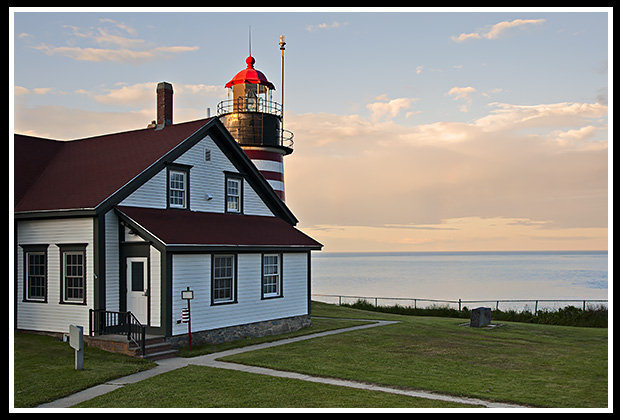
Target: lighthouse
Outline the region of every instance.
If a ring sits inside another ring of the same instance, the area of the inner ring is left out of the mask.
[[[272,97],[275,87],[262,72],[255,68],[256,59],[250,54],[245,61],[246,68],[237,73],[225,86],[228,90],[228,99],[219,103],[217,109],[218,117],[281,199],[285,200],[283,157],[293,152],[293,133],[282,128],[283,118],[283,105],[274,101]],[[284,36],[280,40],[280,48],[282,52],[282,70],[284,53]]]

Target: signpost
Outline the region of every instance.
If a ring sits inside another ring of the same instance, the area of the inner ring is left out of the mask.
[[[188,336],[189,350],[191,350],[191,319],[190,302],[193,298],[193,292],[188,285],[187,290],[181,291],[181,298],[187,301],[187,308],[182,309],[182,322],[188,324]]]
[[[83,327],[81,326],[70,325],[70,338],[69,343],[71,347],[75,349],[75,370],[83,370],[83,358],[84,354],[83,337]]]

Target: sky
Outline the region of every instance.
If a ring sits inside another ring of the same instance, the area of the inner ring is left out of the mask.
[[[250,49],[256,65],[277,88],[273,99],[280,102],[281,72],[279,36],[285,34],[284,127],[294,133],[294,153],[284,158],[286,202],[299,220],[298,228],[323,243],[325,252],[572,250],[605,250],[611,242],[612,168],[610,141],[614,129],[609,120],[613,88],[612,8],[454,9],[412,8],[364,9],[219,9],[215,8],[61,9],[11,8],[10,13],[10,132],[67,140],[143,128],[155,118],[155,87],[164,80],[174,87],[174,123],[215,115],[218,102],[227,98],[224,84],[243,68]]]

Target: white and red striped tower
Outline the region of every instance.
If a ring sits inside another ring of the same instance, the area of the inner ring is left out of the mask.
[[[272,92],[276,89],[262,72],[254,68],[255,60],[250,54],[246,60],[247,67],[235,75],[224,87],[229,88],[228,100],[219,103],[217,113],[219,118],[281,199],[285,200],[283,156],[293,153],[292,133],[282,128],[283,109],[282,105],[272,100]],[[283,57],[284,45],[282,36],[280,43]]]

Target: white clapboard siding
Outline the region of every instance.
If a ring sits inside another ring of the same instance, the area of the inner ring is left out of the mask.
[[[239,172],[209,136],[207,136],[174,161],[177,164],[190,165],[189,183],[190,187],[189,201],[191,210],[195,211],[223,213],[225,209],[225,172]],[[167,170],[162,170],[122,201],[120,205],[165,209],[167,205]],[[253,215],[274,216],[260,197],[246,180],[243,187],[243,206],[244,214]],[[208,154],[209,160],[204,157]]]
[[[57,332],[68,332],[70,324],[83,326],[86,334],[89,326],[89,309],[93,307],[94,294],[93,277],[94,268],[93,245],[93,218],[84,217],[48,220],[29,220],[21,221],[17,226],[17,295],[18,302],[17,329]],[[61,298],[61,258],[59,244],[86,244],[86,305],[80,304],[60,304]],[[24,290],[24,252],[21,245],[44,245],[49,245],[47,249],[47,303],[23,302]]]
[[[120,282],[119,278],[120,274],[119,269],[119,233],[118,218],[113,210],[105,214],[105,274],[105,295],[106,309],[112,311],[120,311],[120,293],[119,288]]]
[[[162,293],[161,264],[161,252],[154,247],[150,245],[150,268],[149,272],[150,276],[149,297],[150,302],[150,326],[155,327],[162,327],[162,321],[161,303]]]
[[[211,254],[177,254],[173,256],[173,335],[187,334],[187,324],[177,324],[177,320],[181,319],[182,310],[187,302],[181,299],[181,292],[189,286],[194,292],[194,298],[191,302],[191,325],[194,332],[307,314],[307,253],[283,254],[283,282],[284,298],[261,299],[261,254],[237,254],[237,302],[230,304],[211,305]]]

